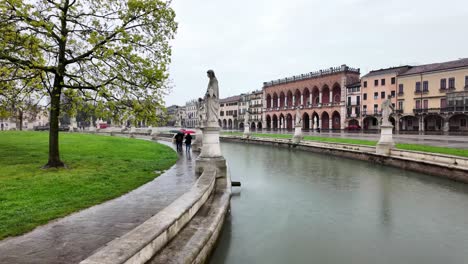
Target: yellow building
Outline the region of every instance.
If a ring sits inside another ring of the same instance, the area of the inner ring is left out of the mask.
[[[407,71],[412,67],[408,66],[398,66],[400,67],[395,67],[377,70],[372,71],[365,75],[361,79],[362,117],[361,125],[364,130],[375,130],[380,129],[381,110],[381,104],[391,95],[391,101],[395,108],[397,98],[396,94],[397,86],[397,75]],[[390,118],[391,122],[395,124],[395,119]]]
[[[464,131],[468,130],[467,124],[468,118],[468,59],[462,59],[454,61],[423,65],[412,67],[409,70],[398,75],[397,80],[397,100],[396,111],[398,114],[396,118],[399,124],[396,128],[401,131]]]

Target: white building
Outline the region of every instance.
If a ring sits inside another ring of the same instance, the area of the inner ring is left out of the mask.
[[[192,101],[188,101],[185,106],[185,113],[186,111],[185,118],[185,126],[189,128],[194,128],[197,126],[198,122],[198,117],[197,100],[190,100]]]

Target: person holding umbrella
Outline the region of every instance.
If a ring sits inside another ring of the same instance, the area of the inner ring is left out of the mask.
[[[179,133],[178,131],[175,137],[177,152],[182,152],[182,146],[184,135],[180,130]]]
[[[185,137],[186,151],[188,153],[189,153],[191,149],[192,135],[191,137],[190,133],[187,133]]]

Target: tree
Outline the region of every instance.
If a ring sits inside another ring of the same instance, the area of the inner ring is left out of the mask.
[[[0,64],[27,70],[40,71],[43,84],[42,88],[50,98],[49,160],[45,167],[61,167],[65,164],[60,160],[59,147],[58,119],[60,114],[60,98],[64,92],[78,106],[83,102],[94,101],[97,107],[105,108],[115,111],[131,112],[134,116],[144,116],[145,120],[157,121],[156,109],[163,106],[162,96],[167,88],[167,67],[170,61],[171,50],[169,42],[174,36],[177,27],[174,11],[170,8],[171,1],[149,0],[35,0],[29,1],[17,0],[0,0]]]

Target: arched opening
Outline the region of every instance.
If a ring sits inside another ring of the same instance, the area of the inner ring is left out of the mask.
[[[330,128],[329,125],[329,114],[327,112],[323,112],[322,114],[321,121],[321,129],[325,130]]]
[[[332,103],[336,104],[340,103],[341,99],[341,89],[339,84],[335,83],[332,90]]]
[[[319,115],[315,112],[313,112],[312,116],[312,120],[313,128],[317,129],[318,127],[319,129]]]
[[[228,128],[231,129],[233,128],[233,124],[232,119],[229,119],[228,122]]]
[[[332,129],[335,130],[340,130],[341,128],[341,120],[340,115],[336,110],[334,113],[333,111],[332,118]]]
[[[293,126],[293,119],[291,114],[287,114],[286,119],[286,129],[288,130],[292,130]]]
[[[287,94],[287,105],[285,106],[290,107],[294,104],[292,104],[293,98],[292,100],[293,95],[291,91],[288,91]]]
[[[257,128],[258,130],[262,130],[262,122],[258,122],[257,124]]]
[[[359,126],[359,121],[355,119],[352,119],[348,121],[348,126]]]
[[[322,102],[323,104],[327,104],[330,103],[330,90],[328,86],[326,84],[322,89]]]
[[[305,88],[303,94],[304,106],[311,105],[310,98],[310,92],[308,88]]]
[[[280,95],[280,107],[284,107],[285,105],[285,96],[284,92],[281,92]]]
[[[279,128],[282,129],[286,128],[285,125],[285,118],[283,114],[280,114],[279,119]]]
[[[299,89],[296,89],[294,97],[295,97],[295,104],[293,105],[297,106],[301,105],[301,93]]]
[[[278,130],[278,117],[275,115],[273,115],[272,122],[272,128],[276,130],[277,128]]]
[[[233,129],[238,129],[239,128],[238,124],[238,120],[236,118],[233,122]]]
[[[266,98],[266,102],[267,108],[271,108],[272,107],[271,102],[272,98],[270,94],[268,94]]]
[[[302,119],[303,125],[303,129],[306,130],[310,130],[310,120],[309,115],[308,113],[304,113]]]
[[[418,131],[419,129],[419,119],[414,116],[405,116],[400,119],[400,131]]]
[[[223,127],[222,124],[222,122],[219,118],[218,123],[219,127]]]
[[[379,122],[377,118],[373,116],[366,116],[363,121],[363,130],[378,130],[379,128]]]
[[[239,124],[239,129],[242,130],[244,129],[244,123],[242,122],[240,123]]]
[[[227,128],[227,121],[225,118],[223,121],[223,128]]]
[[[267,129],[271,129],[272,127],[271,121],[272,122],[270,115],[266,115],[266,121]]]
[[[427,115],[424,119],[424,130],[427,131],[442,131],[443,129],[443,119],[441,116],[434,114],[430,114],[432,115]]]
[[[316,106],[317,105],[319,104],[319,99],[320,101],[319,97],[320,93],[318,87],[315,86],[312,91],[312,105]]]
[[[275,92],[273,95],[273,108],[277,108],[278,106],[278,96]]]
[[[467,123],[468,119],[468,116],[465,114],[457,114],[449,118],[449,131],[468,131]]]
[[[257,129],[256,128],[256,126],[255,122],[253,122],[250,124],[250,128],[253,130]]]

